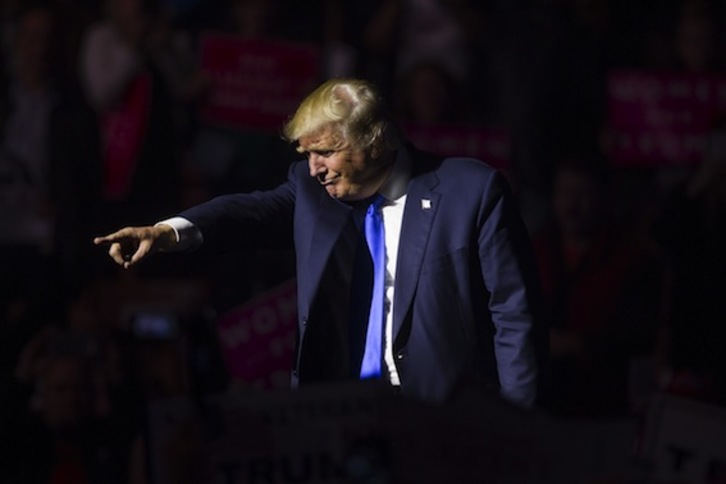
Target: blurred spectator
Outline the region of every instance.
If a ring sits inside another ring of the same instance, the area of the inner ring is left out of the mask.
[[[231,7],[232,20],[234,25],[233,29],[236,34],[246,38],[264,38],[269,36],[275,25],[275,16],[278,6],[276,1],[254,0],[233,0]]]
[[[359,10],[351,13],[367,20],[361,27],[360,45],[365,54],[361,74],[371,79],[386,92],[391,92],[396,77],[416,63],[423,61],[434,61],[445,67],[462,85],[465,90],[470,89],[469,78],[472,66],[471,42],[477,42],[481,31],[483,17],[479,6],[468,0],[445,1],[441,0],[382,0],[374,10],[368,2],[360,2]]]
[[[273,186],[284,176],[291,153],[281,141],[278,133],[250,127],[224,127],[203,123],[195,134],[188,153],[189,171],[197,182],[197,191],[193,198],[185,200],[185,206],[197,203],[217,194],[238,191],[246,191]],[[240,39],[259,42],[276,41],[281,39],[280,27],[275,17],[279,10],[278,1],[240,0],[232,0],[229,6],[229,13],[222,31],[232,34]]]
[[[397,104],[397,116],[400,122],[424,125],[436,125],[460,123],[467,119],[461,97],[461,84],[447,70],[445,66],[438,62],[432,61],[422,61],[409,67],[401,76],[395,100]]]
[[[152,0],[106,0],[105,19],[88,28],[80,53],[81,78],[88,96],[100,117],[103,143],[103,173],[102,194],[108,202],[103,219],[116,224],[128,219],[152,219],[169,213],[178,208],[182,172],[179,154],[181,140],[178,136],[180,104],[191,100],[202,92],[206,82],[195,67],[189,43],[172,29],[164,11]]]
[[[97,144],[92,116],[78,90],[62,81],[57,69],[56,19],[51,9],[41,4],[32,4],[19,10],[14,24],[9,71],[0,81],[0,275],[0,298],[4,299],[21,287],[36,288],[57,280],[50,268],[60,265],[67,286],[74,282],[73,277],[80,269],[84,244],[80,240],[88,240],[82,221],[92,206]]]
[[[98,348],[93,340],[74,333],[49,331],[41,331],[29,343],[21,355],[16,371],[17,385],[13,390],[28,395],[26,408],[16,408],[11,423],[5,415],[3,436],[14,443],[3,456],[4,461],[0,467],[0,476],[3,482],[64,483],[85,484],[97,483],[102,484],[125,483],[128,458],[128,441],[122,438],[103,420],[98,418],[94,411],[95,386],[95,368],[92,362]]]
[[[665,166],[654,170],[661,184],[659,210],[652,225],[656,239],[664,249],[673,268],[672,297],[668,314],[665,358],[668,369],[661,382],[670,392],[699,399],[726,404],[726,359],[718,347],[726,338],[722,323],[725,314],[718,303],[726,294],[722,276],[726,263],[720,246],[724,243],[723,204],[721,194],[723,190],[724,132],[723,114],[720,119],[714,120],[715,126],[706,137],[704,160],[698,165]],[[671,2],[668,10],[671,28],[667,40],[669,60],[645,66],[673,70],[697,78],[708,78],[723,71],[725,60],[721,53],[724,40],[720,26],[723,22],[723,7],[716,2],[701,0]]]
[[[628,59],[625,67],[659,70],[678,70],[693,73],[711,72],[723,69],[724,59],[720,55],[724,39],[718,27],[723,15],[722,8],[717,2],[706,0],[649,0],[649,2],[632,2],[632,5],[620,5],[620,10],[626,11],[628,15],[621,15],[622,19],[619,28],[619,38],[613,40],[621,57]]]
[[[245,125],[230,126],[202,120],[187,152],[188,172],[196,184],[193,191],[189,190],[183,204],[189,206],[221,194],[271,188],[284,179],[289,163],[299,156],[289,145],[283,142],[278,131],[265,126]],[[254,254],[226,254],[207,261],[206,273],[214,283],[215,308],[222,312],[244,301],[257,291],[264,290],[291,276],[293,271],[290,257],[274,251]],[[281,0],[268,1],[254,0],[231,0],[229,6],[227,18],[212,35],[221,33],[234,35],[241,43],[249,43],[253,53],[256,45],[262,53],[267,43],[299,41],[290,29],[291,24],[303,22],[303,18],[289,19],[290,13],[304,7],[291,5]],[[305,4],[306,15],[311,16],[318,11],[316,2],[313,6]],[[258,60],[263,54],[253,54],[253,59]],[[270,59],[271,64],[282,62],[278,59]],[[212,83],[210,90],[216,88]]]
[[[551,180],[555,164],[571,152],[591,152],[597,144],[597,136],[605,109],[605,72],[612,55],[606,47],[611,26],[617,22],[609,20],[611,1],[606,8],[591,1],[586,9],[582,2],[527,1],[523,2],[499,2],[499,8],[491,9],[487,19],[487,29],[480,33],[483,40],[482,56],[488,66],[485,78],[489,78],[484,104],[487,108],[487,116],[509,128],[513,142],[512,171],[518,187],[519,196],[525,222],[531,231],[537,231],[547,220],[547,180]]]
[[[2,56],[0,59],[0,70],[4,76],[8,68],[8,59],[12,46],[15,26],[14,22],[20,2],[17,0],[5,0],[0,5],[0,52],[2,52]]]
[[[683,2],[677,22],[674,43],[676,66],[679,70],[695,73],[712,72],[722,69],[724,59],[718,57],[719,52],[718,31],[712,11],[708,8],[708,3],[702,0],[688,0]]]
[[[205,30],[223,31],[243,35],[250,38],[273,38],[296,42],[307,42],[319,44],[327,37],[329,27],[323,9],[324,5],[337,2],[340,0],[311,0],[304,2],[293,0],[218,0],[214,2],[200,2],[214,10],[213,20],[207,22]]]
[[[0,482],[105,483],[150,482],[149,468],[159,465],[154,459],[163,459],[147,446],[149,435],[149,411],[156,400],[190,397],[196,401],[226,387],[225,373],[213,329],[199,314],[197,295],[181,289],[165,288],[151,282],[136,293],[119,291],[119,283],[97,279],[67,303],[67,315],[59,315],[55,325],[49,321],[16,352],[11,377],[0,379],[0,435],[18,442],[16,447],[0,456]],[[181,307],[162,312],[156,308],[166,304],[164,297],[174,298]],[[180,462],[164,463],[174,469],[184,468]],[[185,317],[185,303],[193,307]],[[200,482],[190,476],[190,482]]]
[[[196,429],[186,427],[177,421],[171,429],[156,407],[159,403],[187,401],[191,400],[196,404],[213,391],[221,392],[218,375],[211,373],[207,367],[217,362],[211,360],[222,358],[209,345],[209,335],[199,333],[196,320],[188,320],[177,314],[140,311],[131,318],[128,336],[133,337],[126,356],[131,358],[143,397],[140,407],[146,418],[144,429],[134,428],[138,431],[132,438],[129,466],[130,483],[154,482],[161,474],[167,477],[162,482],[193,483],[204,481],[199,474],[204,458],[197,443],[201,443],[202,435],[189,435],[187,431],[192,432]],[[165,437],[169,437],[170,442],[160,443]],[[166,428],[171,436],[163,433]],[[162,435],[154,433],[160,430]]]
[[[722,121],[711,133],[704,161],[690,178],[670,193],[656,231],[674,266],[673,298],[669,324],[668,362],[672,371],[671,377],[665,383],[670,392],[726,405],[726,353],[722,350],[726,337],[726,309],[723,302],[726,297],[726,255],[723,249],[726,239],[726,129]]]
[[[607,173],[604,168],[574,162],[560,165],[554,177],[552,197],[553,224],[533,237],[551,323],[550,344],[552,358],[550,408],[554,414],[565,417],[622,417],[629,414],[628,382],[630,367],[635,358],[651,356],[661,322],[664,300],[664,264],[648,247],[615,226],[609,213],[610,199]]]

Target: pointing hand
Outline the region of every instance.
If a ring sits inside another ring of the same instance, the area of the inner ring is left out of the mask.
[[[171,226],[164,224],[154,226],[134,227],[127,227],[105,236],[94,238],[94,245],[110,244],[109,255],[118,265],[128,268],[137,263],[147,256],[159,250],[168,249],[174,246],[177,242],[175,233]]]

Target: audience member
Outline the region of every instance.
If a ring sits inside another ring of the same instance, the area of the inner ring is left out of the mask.
[[[622,417],[630,414],[628,391],[629,370],[634,358],[650,356],[658,330],[662,323],[664,266],[659,257],[646,246],[619,229],[609,215],[609,195],[606,172],[598,167],[573,162],[560,165],[555,174],[552,191],[553,224],[534,237],[535,252],[537,256],[550,319],[551,377],[552,382],[550,407],[553,413],[560,416],[585,418]]]
[[[364,52],[362,73],[383,87],[384,92],[392,92],[395,79],[414,64],[423,61],[434,61],[444,66],[462,85],[467,90],[471,87],[468,82],[472,67],[472,55],[471,42],[479,36],[482,23],[481,7],[470,1],[410,0],[382,0],[376,8],[371,9],[368,2],[360,2],[359,8],[368,10],[360,17],[366,20],[360,27],[358,44]],[[352,16],[360,12],[353,11]]]
[[[185,200],[185,205],[193,205],[216,195],[271,187],[284,177],[289,164],[295,157],[295,153],[281,138],[279,130],[245,125],[231,126],[204,120],[199,126],[188,152],[188,171],[197,182],[196,191]],[[236,256],[227,255],[206,262],[210,268],[205,271],[213,282],[216,308],[223,312],[245,300],[254,294],[291,277],[293,272],[291,259],[287,253],[282,256],[277,252],[260,252],[255,254]],[[231,34],[241,42],[247,42],[264,52],[264,45],[301,40],[291,31],[288,14],[299,7],[291,7],[283,1],[233,0],[229,4],[227,17],[212,34]],[[308,10],[318,12],[316,4]],[[279,62],[273,58],[272,63]]]
[[[16,371],[17,384],[13,391],[24,392],[28,396],[25,407],[16,409],[12,422],[4,422],[3,437],[14,443],[3,456],[0,474],[3,482],[98,484],[125,483],[128,458],[128,443],[108,426],[108,422],[98,418],[94,411],[95,390],[94,385],[96,368],[93,364],[98,348],[93,340],[74,333],[46,330],[38,333],[21,354]]]
[[[58,34],[57,22],[52,9],[42,5],[32,4],[19,10],[16,18],[10,59],[10,70],[0,82],[0,274],[2,299],[13,291],[13,287],[28,276],[34,278],[34,284],[48,284],[63,276],[66,287],[71,286],[84,265],[82,255],[85,245],[81,242],[86,236],[83,219],[93,203],[94,169],[96,158],[93,118],[79,91],[61,80],[55,61],[57,57],[55,39]],[[63,271],[57,274],[54,267],[58,267]]]
[[[88,29],[80,51],[81,79],[89,99],[99,115],[103,142],[103,170],[102,193],[109,206],[104,211],[106,219],[113,210],[117,221],[140,216],[150,217],[178,207],[182,173],[179,152],[182,141],[178,135],[180,104],[192,99],[204,89],[205,81],[195,68],[189,44],[174,32],[161,6],[152,0],[106,0],[104,18]]]
[[[721,70],[724,60],[718,56],[720,50],[719,33],[714,21],[713,13],[706,2],[701,0],[688,0],[683,2],[677,21],[674,42],[674,51],[677,69],[693,73],[705,73]]]
[[[395,99],[397,103],[397,117],[404,125],[408,123],[430,126],[463,123],[467,117],[464,113],[464,105],[461,96],[461,85],[440,62],[430,61],[423,61],[412,65],[401,75]]]
[[[218,392],[224,389],[222,369],[217,366],[221,355],[211,354],[217,347],[205,332],[201,318],[196,312],[187,318],[177,317],[169,328],[160,327],[159,313],[153,310],[133,312],[137,305],[132,294],[114,294],[113,301],[109,300],[109,288],[115,285],[97,283],[83,290],[67,305],[67,314],[60,315],[57,322],[49,321],[27,341],[14,362],[11,378],[2,377],[0,396],[0,433],[17,442],[15,448],[0,458],[0,482],[94,483],[105,484],[149,481],[148,469],[161,465],[180,468],[179,462],[160,464],[154,460],[163,458],[153,446],[149,446],[151,410],[155,402],[181,397],[202,398],[212,390]],[[148,317],[134,324],[134,315]],[[162,294],[149,294],[150,298],[163,298]]]
[[[726,258],[723,249],[726,242],[726,163],[725,149],[726,131],[722,122],[711,133],[704,161],[687,181],[674,189],[665,204],[656,232],[674,267],[673,290],[669,326],[668,349],[668,363],[673,373],[664,383],[669,391],[689,397],[726,405],[726,354],[723,350],[723,343],[726,339],[726,310],[722,302],[726,296]]]

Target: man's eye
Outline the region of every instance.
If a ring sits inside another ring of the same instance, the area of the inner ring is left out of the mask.
[[[312,150],[303,152],[303,153],[309,160],[311,156],[313,153],[314,155],[322,157],[327,158],[331,156],[336,153],[336,150]]]

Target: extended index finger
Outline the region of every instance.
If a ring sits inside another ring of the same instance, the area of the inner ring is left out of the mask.
[[[97,245],[116,242],[120,240],[128,237],[132,235],[132,228],[126,227],[110,234],[104,236],[96,237],[93,240],[94,244]]]

